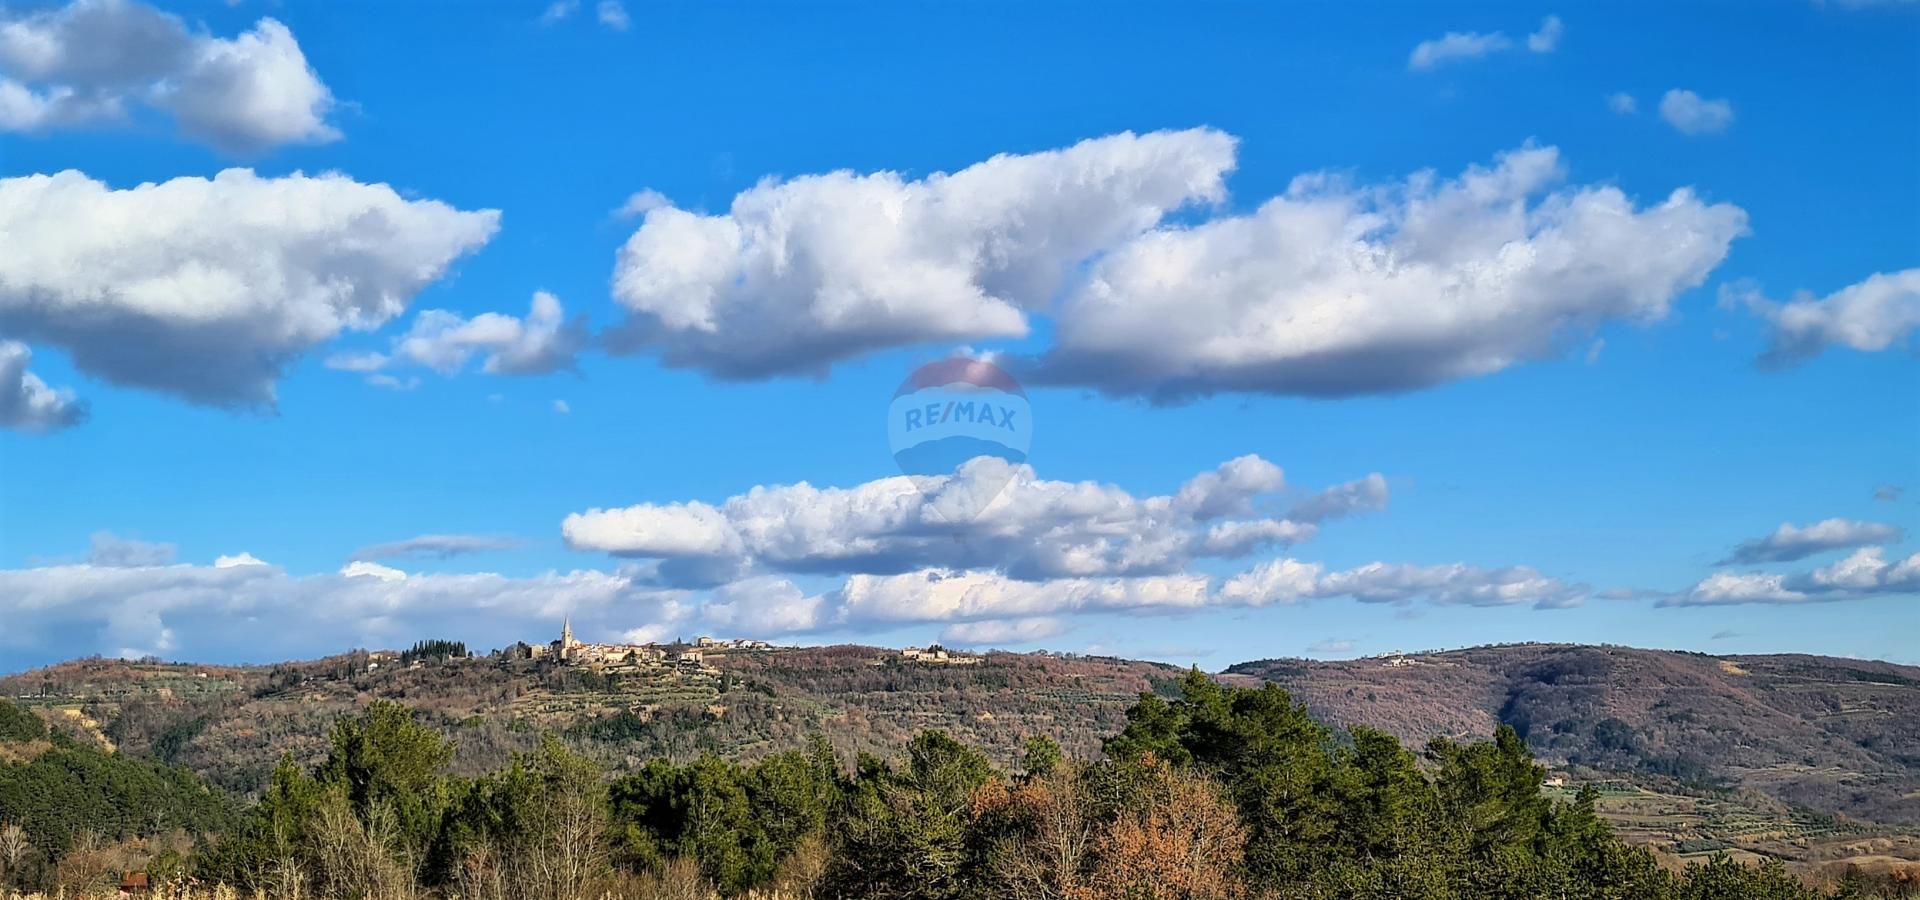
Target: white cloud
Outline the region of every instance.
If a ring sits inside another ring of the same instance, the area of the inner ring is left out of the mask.
[[[539,19],[539,23],[543,25],[550,25],[555,24],[568,18],[578,11],[580,5],[579,0],[555,0],[544,9]]]
[[[1206,575],[1186,574],[1120,578],[1069,578],[1027,582],[993,572],[928,569],[893,575],[851,575],[832,599],[833,623],[875,624],[985,620],[1107,610],[1174,609],[1200,609],[1210,605],[1209,579]]]
[[[1448,32],[1442,38],[1420,42],[1411,53],[1408,60],[1408,68],[1417,71],[1431,70],[1444,63],[1479,58],[1512,47],[1512,42],[1502,33]]]
[[[1372,602],[1558,607],[1578,603],[1586,590],[1519,568],[1371,564],[1342,572],[1291,559],[1273,560],[1220,583],[1207,574],[1185,571],[1140,576],[1021,579],[1000,571],[935,566],[885,574],[854,573],[825,590],[808,590],[786,577],[736,572],[697,591],[664,588],[645,567],[510,577],[489,573],[413,573],[360,558],[331,573],[298,576],[247,553],[220,556],[212,566],[171,564],[172,546],[119,539],[102,532],[85,563],[0,571],[0,652],[60,646],[61,652],[175,653],[185,658],[265,660],[317,656],[351,646],[402,647],[422,637],[449,637],[481,648],[546,635],[568,614],[584,638],[652,641],[692,632],[751,637],[884,631],[915,624],[943,624],[942,640],[968,645],[1033,643],[1069,630],[1077,613],[1180,615],[1216,608],[1286,604],[1342,597]],[[1819,578],[1852,584],[1873,576],[1873,564],[1860,562]]]
[[[699,607],[698,615],[701,621],[716,629],[743,636],[767,636],[800,633],[815,630],[823,624],[822,611],[825,599],[818,595],[808,595],[790,581],[772,576],[756,576],[716,587]]]
[[[1307,652],[1319,654],[1344,654],[1351,653],[1357,646],[1356,641],[1349,639],[1342,639],[1328,638],[1316,642],[1306,648]]]
[[[571,408],[569,403],[562,399],[556,399],[552,401],[552,408],[555,413],[562,415],[567,415],[571,413]]]
[[[1113,485],[1042,480],[1031,469],[988,457],[974,459],[953,476],[917,480],[904,476],[879,479],[850,488],[818,488],[806,483],[757,487],[716,505],[696,501],[589,510],[566,517],[561,530],[569,547],[664,561],[661,578],[728,576],[742,570],[800,574],[861,573],[885,575],[930,568],[963,570],[997,567],[1020,579],[1169,574],[1197,558],[1235,558],[1312,537],[1313,523],[1265,514],[1258,507],[1283,487],[1283,473],[1269,462],[1248,455],[1196,476],[1172,495],[1136,497]],[[1311,498],[1304,504],[1317,519],[1385,504],[1385,480],[1376,475]],[[961,515],[983,484],[1000,488],[998,497],[976,515]]]
[[[1591,593],[1585,585],[1567,583],[1525,567],[1485,568],[1459,564],[1420,566],[1375,562],[1348,570],[1328,572],[1322,564],[1278,558],[1215,584],[1213,577],[1193,572],[1129,577],[1074,577],[1024,581],[990,569],[962,570],[938,567],[887,575],[853,574],[838,589],[810,596],[782,579],[754,579],[753,590],[762,612],[758,618],[729,615],[722,621],[755,633],[793,633],[832,629],[877,630],[921,623],[977,624],[977,628],[951,629],[957,643],[1017,642],[1014,637],[980,637],[985,634],[1015,635],[1021,627],[1038,631],[1051,626],[1024,623],[1057,621],[1058,617],[1092,613],[1178,614],[1223,607],[1253,607],[1343,598],[1364,602],[1406,605],[1421,600],[1437,605],[1558,609],[1580,605]]]
[[[600,0],[596,6],[596,17],[601,24],[616,31],[626,31],[630,27],[631,21],[629,15],[620,0]]]
[[[1637,100],[1633,95],[1623,92],[1617,92],[1607,97],[1607,104],[1610,110],[1620,115],[1632,115],[1638,112]]]
[[[1749,286],[1722,288],[1723,304],[1741,303],[1772,325],[1772,344],[1760,361],[1769,366],[1791,365],[1817,355],[1833,345],[1867,352],[1881,351],[1905,341],[1910,333],[1920,328],[1920,268],[1876,274],[1821,299],[1805,293],[1786,303],[1770,301]]]
[[[616,216],[623,219],[640,217],[655,209],[673,207],[672,201],[663,194],[653,189],[643,189],[630,195],[615,212]]]
[[[91,536],[87,563],[98,566],[119,567],[161,566],[173,562],[177,547],[170,543],[158,543],[122,538],[104,530]]]
[[[519,547],[522,542],[517,538],[488,535],[454,534],[425,534],[401,540],[370,545],[356,550],[349,558],[356,561],[401,558],[408,557],[446,559],[461,555],[509,550]]]
[[[341,134],[324,120],[334,101],[328,89],[317,79],[288,28],[271,19],[263,19],[254,29],[230,41],[201,41],[188,68],[156,90],[156,104],[171,111],[185,133],[230,152],[251,153],[288,143],[319,143],[338,139]]]
[[[230,169],[212,179],[182,178],[117,191],[76,171],[0,179],[0,232],[12,236],[0,245],[0,331],[61,346],[80,369],[118,383],[168,392],[195,402],[229,407],[273,405],[278,376],[295,357],[347,330],[373,329],[402,313],[414,294],[443,275],[454,260],[486,243],[497,228],[498,211],[464,212],[433,200],[407,200],[387,185],[358,183],[340,174],[262,178],[245,169]]]
[[[402,581],[407,577],[406,573],[398,569],[375,563],[362,560],[357,560],[348,563],[340,570],[340,574],[345,577],[371,577],[386,581]]]
[[[1329,172],[1307,174],[1253,212],[1174,226],[1163,221],[1171,209],[1224,197],[1222,179],[1233,163],[1233,138],[1205,129],[1100,138],[1060,151],[996,158],[952,174],[910,182],[895,174],[833,174],[762,183],[736,197],[728,214],[711,216],[655,205],[618,255],[614,292],[630,318],[611,338],[617,350],[656,350],[670,363],[733,379],[821,373],[839,361],[892,346],[1025,337],[1034,316],[1051,317],[1055,344],[1032,359],[1002,359],[1029,379],[1171,401],[1217,392],[1335,395],[1406,390],[1486,374],[1557,352],[1601,321],[1661,319],[1677,295],[1701,283],[1745,229],[1746,215],[1735,205],[1705,203],[1686,188],[1643,208],[1613,186],[1560,187],[1564,169],[1555,148],[1524,146],[1450,180],[1423,171],[1399,183],[1360,186]]]
[[[1313,599],[1344,597],[1367,603],[1407,604],[1420,598],[1434,604],[1484,607],[1530,605],[1537,609],[1556,609],[1581,605],[1592,592],[1584,585],[1567,583],[1524,566],[1485,568],[1459,563],[1425,566],[1376,562],[1343,571],[1325,573],[1321,564],[1284,559],[1267,562],[1225,581],[1219,593],[1224,602],[1256,606],[1297,603]]]
[[[182,658],[265,661],[314,657],[352,647],[401,648],[423,637],[453,637],[482,648],[557,632],[561,618],[571,614],[577,632],[590,639],[609,639],[627,629],[663,628],[686,617],[672,593],[645,589],[625,576],[586,571],[513,578],[495,574],[409,574],[373,563],[355,562],[338,573],[297,576],[265,564],[116,566],[72,565],[0,571],[1,653],[59,647],[65,652],[106,652],[132,656],[162,652]]]
[[[1735,116],[1730,101],[1723,99],[1706,99],[1689,90],[1671,89],[1663,95],[1659,108],[1660,116],[1677,130],[1688,135],[1703,135],[1723,132],[1734,123]]]
[[[483,356],[482,370],[494,374],[542,374],[575,367],[577,354],[588,342],[587,325],[583,316],[568,320],[557,297],[545,291],[534,292],[528,314],[524,319],[491,311],[468,319],[447,310],[425,310],[416,315],[408,331],[394,340],[393,351],[386,361],[418,364],[445,375],[461,371],[475,355]]]
[[[1890,563],[1881,547],[1868,547],[1857,550],[1842,560],[1810,572],[1796,574],[1716,572],[1687,590],[1661,600],[1662,606],[1707,606],[1757,603],[1772,604],[1789,604],[1851,600],[1878,594],[1920,594],[1920,552]]]
[[[51,432],[81,423],[87,418],[87,408],[70,389],[53,388],[27,368],[33,355],[27,346],[16,341],[0,339],[0,427],[33,433]]]
[[[191,31],[179,18],[130,0],[76,0],[65,7],[26,14],[0,13],[0,71],[13,77],[0,79],[0,130],[37,130],[125,118],[129,104],[145,104],[171,113],[185,134],[231,153],[251,153],[288,143],[318,143],[338,139],[341,133],[326,120],[336,101],[309,65],[290,31],[276,19],[263,18],[250,30],[230,39]]]
[[[1071,630],[1072,626],[1062,619],[1049,617],[957,623],[946,627],[940,634],[940,643],[966,647],[982,647],[1030,644],[1063,634]]]
[[[0,132],[37,132],[62,127],[118,118],[125,114],[122,105],[115,100],[84,96],[67,87],[56,87],[36,90],[0,75]]]
[[[1838,549],[1847,549],[1900,540],[1902,530],[1891,524],[1832,518],[1802,527],[1783,522],[1774,532],[1764,537],[1743,542],[1720,565],[1795,561],[1820,553]]]
[[[1064,150],[998,156],[958,171],[913,180],[891,171],[862,175],[846,171],[761,183],[737,196],[726,214],[705,215],[656,204],[617,255],[613,295],[632,317],[615,344],[627,350],[658,350],[669,364],[739,378],[824,372],[836,362],[886,348],[928,342],[1017,337],[1028,333],[1024,312],[1047,305],[1078,266],[1191,202],[1219,200],[1234,157],[1234,139],[1215,130],[1199,129],[1091,139]]]
[[[1226,391],[1333,396],[1405,390],[1496,372],[1526,360],[1551,355],[1601,322],[1661,320],[1678,294],[1700,284],[1746,228],[1746,214],[1735,205],[1706,203],[1684,188],[1652,206],[1639,207],[1615,186],[1553,187],[1564,174],[1555,148],[1530,146],[1501,154],[1493,168],[1473,167],[1454,180],[1421,171],[1402,184],[1359,187],[1331,174],[1306,175],[1252,213],[1148,233],[1104,255],[1054,315],[1054,342],[1024,378],[1168,400]]]
[[[1565,31],[1564,24],[1558,16],[1548,15],[1542,22],[1538,30],[1529,34],[1526,40],[1528,49],[1535,53],[1549,53],[1555,50]]]

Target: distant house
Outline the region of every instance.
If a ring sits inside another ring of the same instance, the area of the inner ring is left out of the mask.
[[[926,648],[907,647],[900,651],[900,658],[905,661],[950,665],[974,665],[982,662],[982,657],[953,653],[938,645],[933,645]]]
[[[122,896],[145,896],[149,894],[149,881],[147,872],[128,872],[123,874],[118,893]]]

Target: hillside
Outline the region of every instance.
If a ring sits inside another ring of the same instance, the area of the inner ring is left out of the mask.
[[[1749,789],[1787,803],[1877,822],[1920,824],[1920,669],[1886,663],[1797,655],[1728,657],[1611,647],[1520,645],[1351,661],[1268,660],[1234,665],[1227,674],[1278,682],[1329,724],[1368,724],[1415,743],[1433,736],[1482,736],[1501,723],[1514,725],[1544,762],[1599,771]]]
[[[1053,735],[1070,754],[1094,756],[1101,738],[1118,731],[1139,694],[1176,680],[1182,670],[1161,664],[1101,658],[991,653],[980,665],[966,667],[903,663],[896,652],[862,647],[824,647],[708,656],[705,670],[662,669],[621,675],[485,657],[403,666],[358,652],[320,660],[263,667],[226,667],[87,659],[0,678],[0,694],[37,709],[74,737],[185,765],[229,790],[248,794],[261,788],[283,752],[308,765],[323,756],[331,723],[377,699],[395,700],[413,707],[455,741],[454,772],[470,775],[504,766],[512,752],[533,749],[543,729],[561,733],[599,762],[618,772],[635,769],[653,756],[685,761],[706,752],[747,760],[801,746],[811,734],[824,733],[842,753],[893,754],[921,729],[939,728],[981,748],[1002,764],[1016,760],[1027,735]]]
[[[1015,761],[1025,736],[1048,734],[1074,755],[1093,756],[1139,693],[1167,689],[1181,671],[1158,663],[1044,654],[990,654],[977,666],[904,663],[894,651],[844,646],[712,654],[701,669],[661,669],[610,675],[538,662],[477,658],[399,665],[362,653],[263,668],[80,660],[0,679],[0,693],[33,707],[74,738],[187,767],[237,793],[257,792],[283,752],[308,765],[322,757],[331,722],[380,698],[409,704],[455,741],[454,772],[469,774],[495,769],[551,729],[613,771],[631,771],[655,755],[686,761],[708,751],[747,760],[803,745],[809,735],[823,732],[842,753],[894,754],[917,731],[937,727],[980,747],[1002,765]],[[1520,645],[1355,661],[1270,660],[1233,665],[1221,678],[1246,683],[1272,679],[1329,724],[1377,726],[1416,747],[1435,736],[1486,738],[1500,723],[1515,725],[1541,759],[1582,779],[1624,778],[1637,785],[1704,796],[1734,788],[1789,806],[1881,823],[1920,825],[1920,669],[1883,663],[1800,656],[1724,657],[1606,647]]]

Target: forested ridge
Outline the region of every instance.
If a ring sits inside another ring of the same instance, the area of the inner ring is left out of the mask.
[[[1096,758],[1075,759],[1046,737],[1029,738],[1022,761],[1005,772],[979,749],[936,730],[917,734],[897,757],[841,758],[824,739],[747,763],[709,755],[678,763],[660,759],[613,778],[552,733],[499,769],[472,778],[449,774],[453,743],[400,704],[377,701],[336,723],[317,766],[283,760],[255,802],[232,806],[186,774],[47,735],[34,717],[0,701],[0,738],[15,754],[0,766],[0,876],[18,888],[78,892],[117,881],[101,842],[172,834],[167,852],[138,862],[162,877],[192,878],[278,898],[670,898],[727,897],[1126,900],[1318,900],[1322,898],[1520,898],[1691,900],[1912,896],[1901,885],[1855,877],[1831,890],[1802,886],[1776,862],[1752,867],[1723,857],[1673,873],[1646,850],[1627,846],[1595,815],[1592,791],[1556,803],[1541,792],[1545,772],[1511,727],[1482,742],[1432,741],[1416,754],[1387,734],[1359,726],[1336,734],[1277,686],[1234,687],[1193,672],[1168,696],[1142,694]],[[176,812],[148,822],[115,806],[158,803]],[[65,778],[64,794],[48,797],[45,785]]]

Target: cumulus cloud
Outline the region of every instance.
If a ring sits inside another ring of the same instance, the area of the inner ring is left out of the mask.
[[[783,579],[760,579],[754,588],[761,620],[728,619],[730,623],[765,631],[776,621],[782,634],[833,629],[872,630],[927,623],[978,625],[949,634],[1003,633],[1014,624],[1091,613],[1180,614],[1226,607],[1258,607],[1334,599],[1406,605],[1422,600],[1435,605],[1556,609],[1580,605],[1591,591],[1584,585],[1567,583],[1525,567],[1486,568],[1460,564],[1424,566],[1375,562],[1347,570],[1329,571],[1320,563],[1278,558],[1223,580],[1195,572],[1123,577],[1077,577],[1025,580],[987,569],[928,568],[888,575],[853,574],[834,590],[809,595]],[[956,643],[990,643],[1003,638],[980,638]]]
[[[1032,643],[1066,632],[1078,614],[1184,615],[1217,608],[1290,604],[1344,597],[1366,602],[1556,607],[1576,604],[1586,591],[1522,567],[1489,569],[1463,565],[1417,566],[1376,563],[1340,571],[1292,559],[1272,560],[1225,580],[1188,570],[1162,574],[1021,579],[994,569],[933,566],[886,574],[854,573],[824,587],[802,588],[799,578],[739,571],[721,574],[699,590],[666,587],[644,566],[515,577],[486,573],[413,573],[363,557],[330,574],[296,575],[245,552],[221,556],[211,565],[174,564],[172,546],[122,539],[102,532],[85,562],[0,571],[0,653],[19,652],[94,652],[219,660],[311,657],[353,646],[400,647],[430,632],[485,647],[547,634],[567,614],[586,639],[662,640],[676,634],[713,633],[765,638],[824,633],[856,634],[924,624],[944,625],[941,640],[971,646]],[[1857,567],[1820,578],[1857,585],[1864,577]]]
[[[275,19],[263,18],[249,31],[228,39],[192,31],[177,17],[129,0],[77,0],[64,7],[25,14],[0,12],[0,130],[33,131],[126,118],[130,106],[144,105],[170,113],[184,134],[231,153],[250,153],[289,143],[319,143],[338,139],[341,133],[326,120],[336,101],[311,67],[290,31]]]
[[[552,25],[571,17],[580,8],[579,0],[556,0],[546,7],[539,18],[539,23],[543,25]]]
[[[408,331],[395,339],[389,362],[402,361],[430,368],[444,375],[460,371],[477,355],[482,357],[482,371],[495,374],[542,374],[575,367],[577,354],[589,341],[584,317],[567,318],[558,298],[544,290],[533,294],[529,312],[525,318],[490,312],[467,318],[445,310],[424,310],[417,315]]]
[[[650,189],[643,189],[630,195],[614,213],[616,217],[624,219],[637,218],[655,209],[672,207],[672,201],[660,192]]]
[[[617,350],[658,352],[668,363],[731,379],[825,373],[836,361],[916,343],[1023,338],[1036,318],[1051,319],[1053,344],[1034,357],[1001,359],[1029,380],[1174,401],[1217,391],[1332,396],[1413,389],[1492,372],[1559,352],[1603,321],[1659,321],[1679,293],[1700,285],[1747,227],[1744,210],[1703,201],[1686,188],[1643,207],[1612,186],[1566,186],[1557,149],[1527,145],[1451,179],[1422,171],[1397,184],[1358,185],[1334,173],[1308,173],[1252,213],[1170,224],[1167,214],[1188,204],[1221,200],[1235,139],[1214,130],[1195,130],[1091,139],[1064,150],[995,158],[951,174],[910,181],[895,173],[835,173],[762,183],[738,195],[724,215],[698,215],[648,195],[644,221],[616,257],[614,294],[629,317],[609,338]]]
[[[87,406],[69,389],[52,387],[28,369],[32,354],[28,347],[16,341],[0,339],[0,427],[33,433],[51,432],[79,424],[87,418]]]
[[[434,200],[408,200],[385,184],[363,184],[338,174],[263,178],[246,169],[229,169],[212,178],[181,178],[116,190],[77,171],[0,179],[0,246],[0,331],[62,347],[80,369],[118,383],[171,393],[197,403],[229,407],[270,407],[280,373],[299,355],[347,330],[373,329],[399,315],[418,291],[442,276],[457,258],[485,244],[497,229],[498,211],[465,212]]]
[[[1872,496],[1875,501],[1888,502],[1897,502],[1902,496],[1905,490],[1898,485],[1890,484],[1881,484],[1874,489]]]
[[[523,543],[517,538],[501,536],[461,534],[425,534],[397,541],[370,545],[356,550],[349,558],[356,561],[407,558],[426,558],[447,559],[462,555],[515,549]]]
[[[1411,71],[1430,71],[1446,64],[1477,59],[1514,48],[1515,44],[1502,32],[1449,32],[1439,38],[1420,42],[1409,55],[1407,66]],[[1525,46],[1531,52],[1538,54],[1552,53],[1556,49],[1565,32],[1564,22],[1555,14],[1544,17],[1537,29],[1525,36]]]
[[[1472,167],[1455,179],[1419,172],[1402,184],[1362,187],[1330,174],[1305,175],[1253,213],[1147,233],[1095,261],[1086,281],[1054,314],[1054,344],[1024,376],[1030,381],[1094,387],[1107,393],[1169,399],[1226,391],[1327,396],[1406,390],[1494,372],[1554,353],[1602,321],[1663,319],[1677,294],[1700,284],[1746,228],[1746,214],[1733,205],[1705,203],[1686,188],[1643,208],[1611,185],[1555,189],[1564,172],[1557,149],[1532,145],[1500,155],[1492,168]]]
[[[1445,63],[1481,58],[1495,52],[1510,48],[1513,44],[1503,33],[1449,32],[1442,37],[1419,43],[1409,55],[1408,68],[1415,71],[1431,70]]]
[[[1733,124],[1735,117],[1731,103],[1725,99],[1706,99],[1690,90],[1673,89],[1666,92],[1661,99],[1659,113],[1664,120],[1681,133],[1693,136],[1721,133]]]
[[[1720,561],[1718,565],[1749,564],[1794,561],[1827,551],[1860,547],[1900,540],[1902,531],[1892,524],[1831,518],[1803,527],[1784,522],[1770,535],[1740,543],[1727,558]]]
[[[1565,31],[1564,24],[1558,16],[1548,15],[1542,22],[1538,30],[1528,35],[1526,41],[1528,49],[1535,53],[1551,53],[1556,49]]]
[[[590,342],[585,316],[567,317],[559,299],[547,291],[536,291],[525,318],[490,311],[469,318],[447,310],[423,310],[416,315],[407,331],[392,339],[390,352],[344,351],[330,356],[324,364],[332,369],[366,374],[369,383],[388,388],[411,388],[418,379],[403,381],[389,371],[402,366],[420,366],[448,376],[464,371],[477,356],[481,359],[481,370],[490,374],[535,375],[576,368],[578,354]]]
[[[404,571],[376,563],[359,560],[355,560],[342,567],[340,574],[346,577],[369,577],[387,581],[403,581],[407,576]]]
[[[948,626],[941,631],[939,641],[945,644],[967,647],[982,647],[1030,644],[1063,634],[1071,630],[1071,625],[1062,619],[1047,617],[958,623]]]
[[[658,351],[668,363],[733,378],[822,373],[836,362],[873,351],[917,343],[1025,336],[1029,327],[1024,312],[1044,307],[1082,262],[1156,224],[1180,206],[1224,197],[1223,177],[1233,164],[1235,139],[1216,130],[1198,129],[1138,135],[1127,133],[1082,142],[1068,149],[996,157],[954,172],[912,179],[895,172],[860,174],[844,171],[780,181],[768,179],[738,195],[726,213],[706,216],[650,198],[643,222],[617,254],[613,294],[631,317],[614,342],[617,349]]]
[[[1313,522],[1263,514],[1258,507],[1285,486],[1280,468],[1256,456],[1247,455],[1195,476],[1172,495],[1137,497],[1112,484],[1040,480],[1031,469],[986,456],[970,461],[953,476],[883,478],[850,488],[816,487],[806,483],[758,487],[714,505],[699,501],[655,503],[577,513],[565,518],[561,531],[570,548],[700,566],[693,570],[662,567],[661,576],[710,578],[747,570],[796,574],[894,574],[929,568],[969,569],[998,568],[1019,579],[1164,574],[1178,572],[1196,558],[1234,558],[1311,538],[1319,518],[1385,503],[1385,480],[1376,475],[1357,483],[1371,488],[1340,487],[1306,501]],[[998,496],[982,509],[975,499],[983,492]]]
[[[1876,274],[1821,299],[1804,292],[1786,303],[1770,301],[1751,285],[1730,286],[1722,290],[1723,305],[1740,304],[1767,321],[1771,327],[1771,345],[1761,358],[1762,365],[1773,367],[1789,366],[1818,355],[1830,347],[1838,346],[1866,352],[1878,352],[1903,343],[1920,324],[1920,268]]]
[[[1459,563],[1426,566],[1375,562],[1344,571],[1326,572],[1320,564],[1281,559],[1264,563],[1227,580],[1218,591],[1224,602],[1246,605],[1292,604],[1314,599],[1344,597],[1366,603],[1407,604],[1422,598],[1433,604],[1485,607],[1528,605],[1540,610],[1580,606],[1592,592],[1586,585],[1565,582],[1524,566],[1485,568]]]
[[[494,574],[410,574],[374,563],[354,562],[338,573],[298,576],[258,561],[243,565],[67,565],[0,571],[0,618],[9,624],[0,634],[0,651],[39,651],[52,646],[127,656],[164,655],[180,658],[265,661],[311,657],[352,647],[402,647],[424,635],[447,635],[450,622],[459,623],[455,632],[472,644],[497,646],[555,630],[562,616],[572,615],[577,630],[610,638],[619,631],[682,619],[673,594],[644,588],[625,576],[583,570],[515,578]]]
[[[1637,100],[1633,95],[1623,92],[1617,92],[1607,97],[1607,103],[1610,110],[1620,115],[1632,115],[1638,112]]]
[[[826,601],[821,595],[809,595],[791,581],[773,576],[756,576],[718,586],[712,590],[697,612],[701,621],[721,630],[750,635],[779,635],[800,633],[814,630],[823,624],[822,608]]]
[[[1880,594],[1920,592],[1920,552],[1889,562],[1882,547],[1866,547],[1829,566],[1798,574],[1716,572],[1687,590],[1662,599],[1662,606],[1703,606],[1749,604],[1791,604],[1850,600]]]
[[[1037,633],[1053,625],[1029,624],[1094,613],[1187,614],[1213,609],[1297,604],[1318,600],[1341,599],[1406,606],[1421,601],[1436,605],[1557,609],[1581,605],[1591,592],[1585,585],[1564,582],[1527,567],[1488,568],[1459,564],[1425,566],[1376,562],[1346,570],[1328,571],[1323,564],[1290,559],[1272,560],[1225,579],[1188,571],[1159,575],[1022,579],[991,569],[924,568],[893,574],[852,574],[836,588],[812,593],[779,576],[756,576],[725,585],[705,605],[691,604],[694,618],[747,634],[784,635],[835,630],[860,632],[931,623],[959,626],[946,632],[959,644],[1016,643],[1022,628]]]
[[[1182,574],[1118,578],[1066,578],[1037,581],[1020,580],[987,570],[928,569],[892,575],[852,575],[826,603],[831,623],[887,624],[987,620],[1083,612],[1153,609],[1202,609],[1211,603],[1210,580],[1206,575]]]

